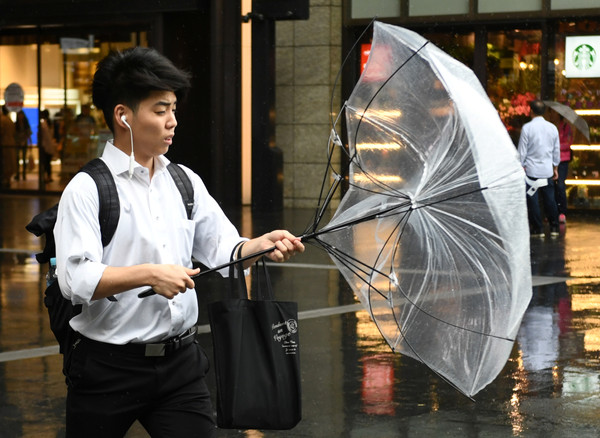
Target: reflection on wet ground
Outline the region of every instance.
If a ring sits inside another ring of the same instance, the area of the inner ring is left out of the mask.
[[[219,437],[509,437],[600,437],[600,290],[600,214],[569,214],[569,222],[560,237],[531,240],[531,248],[534,283],[533,299],[525,316],[510,359],[499,377],[470,401],[437,376],[412,359],[390,352],[368,315],[357,306],[351,291],[325,254],[311,247],[291,264],[271,266],[272,279],[279,298],[298,301],[300,310],[301,356],[303,380],[303,420],[292,431],[219,431]],[[66,390],[61,372],[61,363],[48,322],[41,294],[46,274],[32,255],[40,249],[40,241],[23,229],[33,214],[56,203],[55,197],[44,198],[0,196],[0,437],[64,437],[64,406]],[[291,210],[279,217],[269,216],[232,215],[234,220],[248,235],[283,226],[300,234],[311,212]],[[217,278],[199,284],[201,305],[218,298],[221,285]],[[211,356],[212,352],[205,312],[201,312],[199,340]],[[127,437],[147,437],[142,428],[135,423]],[[209,379],[214,394],[214,376],[211,372]]]

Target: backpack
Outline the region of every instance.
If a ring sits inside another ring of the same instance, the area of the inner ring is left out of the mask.
[[[81,312],[81,305],[74,305],[62,295],[59,284],[54,275],[55,269],[55,243],[53,231],[57,216],[58,203],[49,209],[36,215],[25,228],[38,237],[45,235],[46,239],[43,252],[36,254],[36,259],[40,264],[49,263],[49,269],[47,279],[47,287],[44,293],[44,303],[48,310],[51,330],[59,344],[60,352],[64,354],[69,341],[72,330],[69,324],[70,319]],[[103,248],[109,244],[116,230],[120,213],[120,204],[115,182],[109,169],[104,161],[99,158],[95,158],[82,167],[81,171],[89,174],[97,185],[99,200],[99,221]],[[174,163],[169,163],[168,170],[182,196],[188,219],[191,219],[194,202],[194,193],[192,184],[188,176],[180,166]],[[107,297],[112,301],[116,301],[115,297]]]

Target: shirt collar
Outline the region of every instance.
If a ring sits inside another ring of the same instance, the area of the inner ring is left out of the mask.
[[[106,143],[102,157],[108,165],[112,168],[116,175],[120,175],[129,171],[129,156],[119,149],[109,140]],[[170,162],[163,154],[154,159],[155,168],[154,170],[154,174],[162,173]],[[139,168],[143,166],[136,162],[134,164],[134,172]]]

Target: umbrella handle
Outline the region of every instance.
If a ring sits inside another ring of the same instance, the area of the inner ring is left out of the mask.
[[[237,263],[240,263],[269,253],[276,249],[274,245],[273,247],[254,253],[248,255],[213,268],[206,270],[202,271],[197,274],[190,276],[191,279],[197,278],[203,275],[217,271],[222,269],[227,268]],[[154,290],[150,288],[138,294],[138,298],[143,298],[151,296],[157,294]]]

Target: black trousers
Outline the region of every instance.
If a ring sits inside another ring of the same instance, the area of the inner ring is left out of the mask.
[[[65,359],[65,370],[67,377],[68,390],[66,406],[66,437],[106,438],[123,437],[135,420],[139,421],[152,437],[216,437],[216,428],[210,396],[205,380],[209,365],[208,358],[196,341],[165,357],[148,357],[126,353],[107,344],[97,344],[84,338],[78,342]]]

